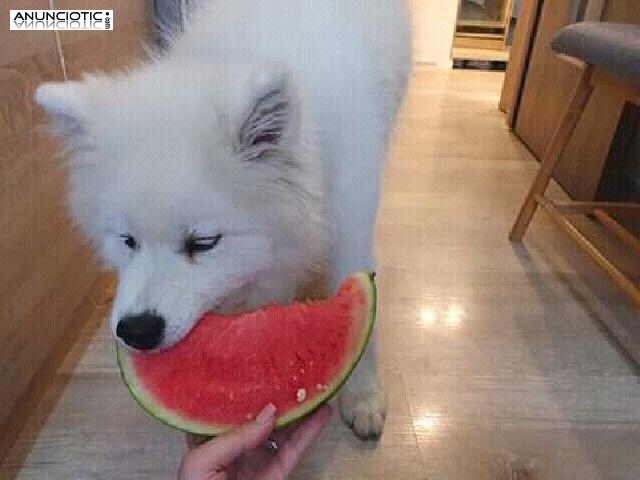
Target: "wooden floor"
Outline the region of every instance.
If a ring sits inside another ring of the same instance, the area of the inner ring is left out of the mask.
[[[536,216],[524,247],[510,246],[506,236],[537,165],[509,133],[497,106],[502,77],[501,73],[417,70],[395,139],[378,229],[382,376],[387,388],[391,412],[380,444],[357,441],[337,418],[301,464],[297,479],[497,480],[529,477],[505,475],[505,468],[534,459],[544,480],[640,479],[640,385],[627,356],[609,337],[602,324],[630,335],[640,319],[605,277],[542,215]],[[36,480],[104,479],[153,480],[173,479],[182,447],[182,437],[149,418],[136,407],[118,378],[110,339],[103,325],[94,336],[91,324],[59,372],[39,411],[32,417],[3,466],[7,475]],[[48,417],[46,413],[60,390],[60,397]]]

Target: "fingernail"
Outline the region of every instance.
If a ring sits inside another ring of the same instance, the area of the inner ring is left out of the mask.
[[[256,423],[266,423],[270,421],[275,416],[276,408],[274,404],[269,404],[263,408],[256,418]]]

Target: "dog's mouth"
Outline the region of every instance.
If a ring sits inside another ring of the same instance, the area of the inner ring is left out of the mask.
[[[211,311],[220,314],[237,314],[246,312],[251,309],[248,299],[251,289],[255,288],[253,282],[246,282],[240,287],[236,289],[217,302],[209,309],[206,311]]]
[[[243,313],[251,310],[252,305],[248,299],[255,282],[248,281],[244,283],[239,287],[233,290],[222,298],[213,303],[206,304],[200,309],[194,310],[182,321],[167,321],[163,333],[163,338],[158,345],[150,349],[138,349],[135,345],[121,338],[114,332],[114,338],[125,348],[137,351],[146,351],[150,353],[167,349],[172,347],[186,337],[197,324],[200,318],[207,313],[211,312],[222,315],[233,315]]]
[[[248,304],[245,300],[241,299],[229,299],[231,300],[218,303],[211,308],[210,311],[215,313],[222,314],[236,314],[246,312]]]

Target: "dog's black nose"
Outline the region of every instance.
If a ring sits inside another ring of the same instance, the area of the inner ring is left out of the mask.
[[[123,316],[118,322],[116,330],[116,335],[124,341],[129,346],[141,350],[150,350],[159,346],[163,339],[165,328],[165,321],[163,317],[154,312],[147,311],[140,314]]]

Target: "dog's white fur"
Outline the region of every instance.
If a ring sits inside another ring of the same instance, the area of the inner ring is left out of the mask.
[[[380,189],[380,177],[387,153],[389,136],[406,86],[411,61],[409,16],[404,0],[210,0],[192,14],[184,34],[173,37],[169,51],[136,68],[114,76],[92,75],[79,82],[41,85],[35,98],[51,115],[69,150],[70,181],[69,204],[74,218],[105,259],[120,275],[112,316],[113,329],[122,316],[152,310],[160,313],[168,322],[162,347],[173,344],[187,334],[200,314],[212,308],[235,311],[257,307],[268,302],[289,302],[316,273],[329,271],[333,288],[354,271],[375,269],[372,242]],[[384,394],[377,378],[374,349],[370,350],[342,393],[342,415],[360,437],[380,434],[385,412]],[[200,236],[224,235],[216,249],[188,258],[181,249],[188,231]],[[137,249],[125,246],[122,235],[135,236]]]

